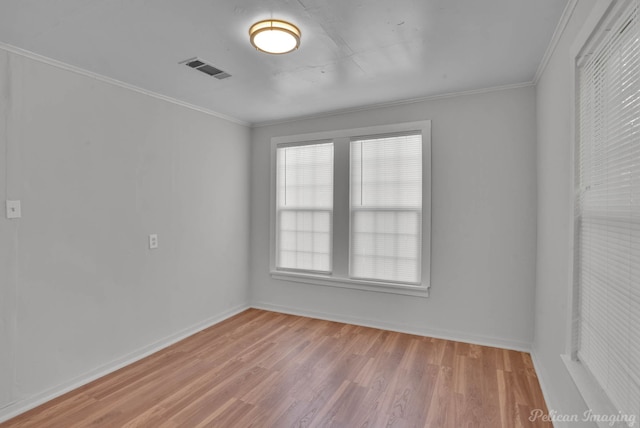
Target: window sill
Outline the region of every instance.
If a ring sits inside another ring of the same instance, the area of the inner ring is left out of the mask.
[[[270,274],[272,278],[280,280],[298,282],[310,284],[334,287],[376,292],[423,297],[429,297],[429,288],[422,286],[416,286],[360,280],[345,278],[339,278],[322,275],[305,274],[296,272],[276,271],[271,270]]]
[[[562,355],[561,357],[568,371],[587,406],[590,415],[620,416],[619,412],[613,405],[600,386],[593,378],[593,377],[586,367],[578,361],[573,361],[569,355]],[[600,428],[611,427],[610,421],[592,421]],[[578,415],[581,420],[582,418],[588,415]]]

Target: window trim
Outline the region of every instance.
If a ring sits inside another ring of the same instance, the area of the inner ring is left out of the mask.
[[[431,120],[423,120],[385,125],[283,136],[271,138],[270,159],[270,237],[269,241],[270,261],[270,275],[274,279],[325,286],[424,297],[428,297],[430,285],[431,245]],[[349,164],[349,153],[350,141],[355,137],[400,133],[415,131],[421,132],[423,148],[422,153],[423,174],[422,223],[421,269],[422,275],[420,286],[349,278],[349,267],[348,254],[350,242],[349,185],[349,168],[347,167],[346,176],[337,164],[345,162]],[[276,175],[277,147],[282,145],[311,143],[330,140],[334,142],[334,210],[332,242],[333,246],[332,274],[319,274],[276,269],[276,219],[277,214],[276,199]],[[346,237],[339,243],[337,237],[340,233],[340,224],[347,229]],[[335,185],[346,180],[346,198],[342,201],[336,202],[340,197],[345,198],[343,186]],[[342,251],[347,255],[347,260],[337,260]],[[346,159],[337,157],[345,155],[339,151],[339,147],[346,150]],[[342,212],[346,214],[346,218],[336,218]]]

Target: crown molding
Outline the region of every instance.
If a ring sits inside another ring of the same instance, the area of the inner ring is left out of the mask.
[[[534,86],[534,82],[526,82],[521,83],[497,86],[480,89],[456,92],[446,93],[416,98],[380,103],[329,111],[321,113],[290,118],[286,119],[251,123],[251,128],[257,128],[307,120],[322,118],[352,113],[372,110],[389,107],[414,104],[424,102],[481,94],[528,87]]]
[[[251,123],[208,109],[148,90],[72,65],[1,42],[0,49],[21,56],[64,70],[139,93],[174,104],[247,127],[256,128],[327,117],[372,110],[389,107],[407,105],[430,101],[440,100],[457,97],[475,95],[534,86],[538,80],[513,84],[503,85],[471,90],[446,93],[395,101],[371,104],[363,106],[327,111],[320,113],[276,120]],[[563,29],[559,32],[560,24],[556,30],[551,43],[557,43],[568,18],[564,19],[570,6],[568,4],[561,20]],[[544,58],[551,55],[549,48]],[[577,0],[570,0],[570,4],[577,3]],[[536,76],[542,71],[540,67]],[[571,13],[575,6],[571,7]]]
[[[556,49],[560,39],[563,34],[574,11],[578,3],[578,0],[569,0],[563,12],[549,44],[534,76],[533,83],[537,84],[545,70],[552,56]]]
[[[100,81],[105,83],[123,88],[186,108],[244,126],[251,127],[251,123],[229,116],[189,103],[130,84],[72,65],[8,44],[0,42],[0,49],[4,50],[8,52],[64,70]]]

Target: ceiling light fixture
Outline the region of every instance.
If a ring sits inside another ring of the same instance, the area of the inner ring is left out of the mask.
[[[266,53],[275,54],[283,54],[288,53],[298,48],[300,44],[301,33],[298,27],[286,21],[269,19],[258,22],[252,25],[249,31],[251,44],[258,50]]]

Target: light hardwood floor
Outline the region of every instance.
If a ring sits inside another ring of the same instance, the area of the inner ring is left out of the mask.
[[[529,355],[525,353],[386,331],[358,326],[250,309],[140,361],[69,393],[0,425],[4,428],[13,427],[336,427],[354,428],[373,427],[470,427],[507,428],[552,425],[541,421],[532,422],[528,419],[532,409],[546,409],[538,381]]]

